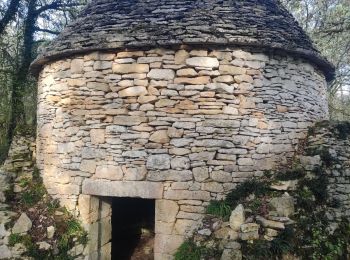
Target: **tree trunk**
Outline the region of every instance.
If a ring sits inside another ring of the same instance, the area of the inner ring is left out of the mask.
[[[36,0],[29,0],[28,5],[28,11],[27,16],[24,23],[24,37],[22,55],[22,60],[20,64],[19,68],[14,76],[13,86],[12,87],[12,96],[10,120],[8,132],[7,136],[10,144],[11,143],[18,125],[25,124],[25,113],[23,99],[24,91],[27,83],[29,68],[31,63],[33,59],[33,53],[34,39],[35,27],[37,18],[36,7]]]
[[[10,3],[8,8],[5,13],[3,17],[0,21],[0,35],[3,33],[6,27],[13,19],[18,10],[19,6],[20,0],[12,0]]]

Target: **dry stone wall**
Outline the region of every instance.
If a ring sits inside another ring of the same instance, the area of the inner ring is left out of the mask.
[[[151,198],[156,199],[156,257],[164,259],[172,254],[183,240],[183,236],[191,233],[201,219],[208,201],[221,198],[237,184],[248,178],[259,177],[262,173],[284,163],[293,156],[300,139],[305,137],[307,128],[315,121],[328,118],[325,80],[323,74],[303,60],[276,54],[265,54],[246,49],[184,49],[157,49],[111,53],[97,52],[51,63],[44,68],[39,77],[38,130],[37,149],[38,167],[42,170],[44,181],[49,192],[77,215],[81,214],[78,201],[83,196],[90,195]]]

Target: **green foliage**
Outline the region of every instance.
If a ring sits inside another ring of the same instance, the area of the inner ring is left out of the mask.
[[[337,130],[335,132],[338,138],[341,139],[347,139],[350,135],[350,122],[344,121],[346,122],[338,122],[337,125],[336,123],[334,128]]]
[[[228,205],[226,201],[222,200],[220,201],[211,201],[206,210],[206,213],[209,214],[223,218],[225,221],[228,220],[232,210],[230,206]]]
[[[221,254],[218,249],[212,248],[207,248],[204,246],[199,246],[191,240],[187,240],[180,246],[174,256],[176,260],[199,260],[204,258],[207,259],[217,259]]]
[[[21,196],[20,201],[24,206],[29,207],[33,206],[34,205],[40,201],[46,193],[46,190],[43,184],[33,185],[35,183],[31,183],[31,184],[28,188],[28,189],[21,193]]]
[[[10,247],[13,247],[15,244],[20,243],[21,243],[22,239],[21,235],[17,234],[13,234],[13,233],[9,236],[9,240],[8,242]]]
[[[245,182],[238,184],[236,188],[227,195],[226,202],[233,208],[234,208],[239,204],[243,202],[249,195],[253,194],[257,197],[267,194],[270,191],[268,182],[260,181],[253,179],[254,180],[249,180]]]
[[[305,177],[306,174],[304,170],[300,167],[294,167],[296,168],[285,170],[287,171],[282,172],[278,172],[275,177],[276,177],[277,180],[282,181],[296,180],[301,178]]]
[[[294,230],[288,227],[278,235],[274,240],[270,241],[260,239],[260,240],[251,241],[251,243],[242,243],[244,255],[244,259],[251,260],[255,260],[278,259],[282,259],[283,254],[291,251],[290,241],[291,241],[294,235]]]

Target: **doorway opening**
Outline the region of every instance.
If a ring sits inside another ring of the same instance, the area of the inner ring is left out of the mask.
[[[111,259],[126,260],[153,260],[154,256],[153,247],[154,249],[154,237],[155,215],[155,200],[135,198],[114,198],[112,200],[112,246]]]

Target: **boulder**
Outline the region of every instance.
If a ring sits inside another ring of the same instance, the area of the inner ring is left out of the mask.
[[[28,216],[27,217],[26,213],[22,213],[18,220],[16,222],[12,229],[12,233],[17,234],[25,233],[29,231],[32,227],[32,223]]]
[[[239,230],[241,225],[245,222],[245,215],[244,208],[242,204],[239,204],[231,213],[231,215],[229,220],[229,224],[232,229],[236,231],[238,231]]]

